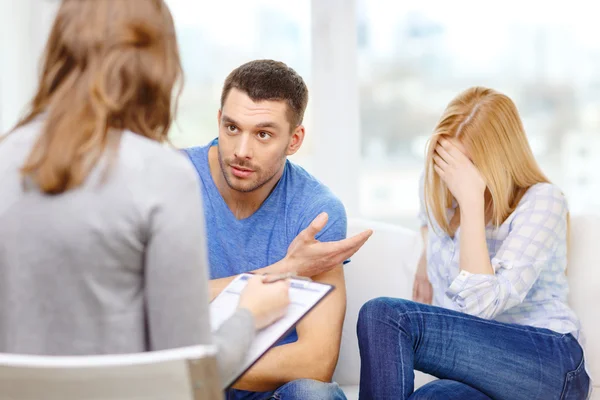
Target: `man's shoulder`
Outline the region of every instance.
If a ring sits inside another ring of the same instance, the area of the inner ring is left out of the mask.
[[[288,160],[287,165],[289,173],[288,184],[288,189],[291,195],[295,200],[302,199],[304,206],[315,204],[318,205],[326,205],[343,207],[341,200],[322,182],[299,165]]]
[[[319,238],[326,241],[337,240],[345,238],[347,226],[347,217],[345,207],[340,199],[324,184],[300,166],[289,162],[288,166],[291,172],[289,181],[293,183],[288,188],[288,195],[287,197],[289,216],[298,222],[294,225],[296,234],[307,227],[317,216],[323,212],[328,213],[329,221],[326,227],[320,234]]]
[[[182,152],[187,155],[193,164],[197,166],[205,161],[206,161],[206,157],[207,153],[211,146],[213,146],[213,142],[206,145],[196,146],[189,147],[182,149]]]

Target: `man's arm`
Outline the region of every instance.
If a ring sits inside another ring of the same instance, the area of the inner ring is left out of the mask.
[[[372,234],[372,230],[367,230],[351,237],[336,241],[319,242],[315,237],[327,225],[328,217],[327,213],[321,213],[299,234],[290,245],[285,258],[271,265],[251,272],[260,274],[268,273],[272,274],[291,273],[301,276],[319,279],[329,279],[326,273],[342,263],[356,253]],[[210,280],[210,297],[211,301],[236,277],[232,277]],[[341,279],[343,284],[343,274]]]
[[[273,348],[258,361],[234,386],[237,389],[261,392],[274,390],[286,383],[299,379],[311,379],[326,382],[331,381],[338,360],[342,329],[346,307],[346,294],[343,267],[339,266],[312,279],[316,281],[335,285],[335,290],[307,315],[297,326],[298,341]]]

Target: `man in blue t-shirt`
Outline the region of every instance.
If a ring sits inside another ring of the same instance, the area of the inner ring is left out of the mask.
[[[221,97],[221,108],[218,113],[219,136],[207,146],[187,149],[187,153],[200,175],[206,220],[211,283],[211,295],[214,299],[237,274],[251,271],[266,273],[292,273],[333,285],[337,288],[297,325],[296,330],[258,361],[234,386],[227,394],[227,399],[346,399],[339,386],[331,381],[338,357],[345,310],[345,289],[342,264],[361,247],[370,235],[369,230],[346,240],[347,219],[343,204],[321,183],[302,168],[287,160],[287,156],[296,153],[302,144],[305,132],[302,122],[308,99],[308,90],[302,78],[284,63],[260,59],[240,66],[226,78]]]

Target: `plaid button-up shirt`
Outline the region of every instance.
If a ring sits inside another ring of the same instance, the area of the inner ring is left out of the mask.
[[[487,319],[548,329],[563,334],[570,333],[579,339],[580,323],[567,302],[568,284],[565,272],[567,264],[568,207],[565,197],[557,187],[551,184],[543,183],[532,186],[523,197],[514,212],[498,227],[488,224],[486,231],[487,244],[494,275],[474,274],[460,270],[459,260],[460,226],[454,236],[450,237],[434,222],[432,226],[426,215],[423,196],[423,178],[420,191],[421,203],[420,220],[423,226],[428,226],[427,261],[429,278],[433,288],[433,304]],[[448,216],[452,216],[454,209],[449,209]]]

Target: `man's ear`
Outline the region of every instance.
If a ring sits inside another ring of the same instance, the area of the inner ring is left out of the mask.
[[[220,127],[220,123],[222,115],[222,111],[220,108],[218,111],[217,117],[218,127]]]
[[[305,129],[303,125],[299,125],[293,130],[291,140],[288,146],[286,153],[287,156],[290,156],[296,153],[300,148],[303,142],[305,135]]]

